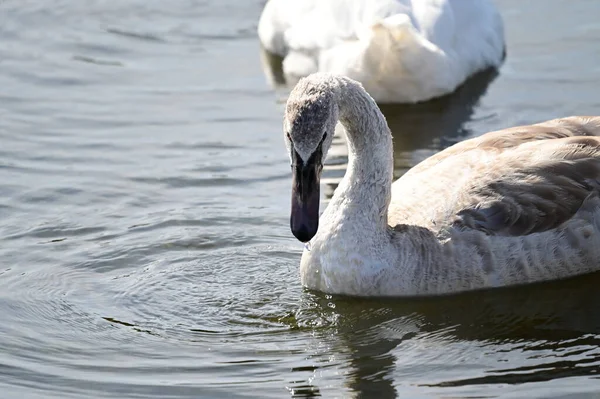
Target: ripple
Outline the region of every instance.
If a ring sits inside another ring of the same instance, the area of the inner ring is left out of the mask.
[[[157,184],[164,185],[171,188],[175,188],[194,187],[198,186],[202,187],[221,186],[241,185],[248,183],[244,181],[245,180],[226,177],[196,178],[173,176],[175,177],[162,177],[158,178],[154,177],[135,177],[131,178],[131,181],[149,184]]]
[[[37,227],[22,233],[10,235],[4,238],[11,240],[17,240],[23,238],[30,237],[34,238],[55,239],[67,237],[73,237],[84,236],[105,231],[105,228],[99,227],[75,227],[65,226],[61,227],[57,226],[44,226],[42,227]]]
[[[462,397],[507,396],[549,397],[596,390],[600,321],[597,312],[599,275],[537,287],[426,300],[368,300],[319,294],[301,288],[298,273],[302,247],[289,232],[289,168],[281,138],[282,89],[274,93],[263,78],[255,28],[265,1],[119,1],[25,0],[2,2],[2,56],[0,128],[0,229],[2,236],[0,278],[0,383],[4,397],[50,398],[345,397]],[[565,8],[550,0],[541,22],[539,8],[526,2],[501,5],[511,35],[506,67],[483,96],[462,88],[456,96],[426,105],[384,108],[394,134],[397,177],[420,159],[456,141],[505,126],[550,119],[558,112],[596,113],[598,107],[593,43],[597,33],[594,2],[579,2]],[[322,180],[336,184],[348,163],[344,137],[338,134]],[[589,27],[564,36],[564,26]]]
[[[123,30],[116,28],[107,28],[106,30],[107,32],[115,35],[138,40],[154,42],[165,43],[165,40],[157,35],[149,33],[141,33],[130,31]]]
[[[206,187],[235,186],[243,186],[258,183],[262,183],[271,181],[288,180],[289,178],[289,172],[265,177],[253,178],[245,178],[245,179],[222,176],[215,176],[204,178],[196,178],[176,176],[168,177],[131,177],[130,181],[148,184],[157,184],[166,186],[170,188]]]
[[[119,286],[122,290],[116,296],[122,305],[130,309],[134,314],[128,319],[118,318],[146,329],[158,328],[157,321],[162,319],[170,328],[187,326],[187,330],[195,333],[187,338],[198,340],[200,331],[209,331],[213,333],[242,333],[275,327],[280,331],[283,324],[271,321],[281,316],[280,299],[290,294],[287,288],[274,290],[269,277],[257,269],[253,272],[246,266],[240,271],[238,264],[242,259],[256,258],[266,271],[275,259],[272,254],[267,257],[255,247],[251,247],[240,253],[224,248],[220,250],[229,253],[227,262],[220,257],[198,254],[194,260],[170,265],[160,262],[146,268],[141,272],[133,272],[119,279]],[[238,282],[235,289],[222,290],[223,284],[233,278]],[[171,304],[168,313],[161,313],[162,304]],[[279,278],[286,278],[284,274],[279,273]],[[262,277],[257,279],[257,270]]]
[[[103,66],[111,66],[122,67],[124,64],[118,61],[104,60],[103,60],[91,57],[80,55],[74,55],[72,60],[93,64]]]
[[[196,143],[172,142],[165,145],[165,148],[172,149],[180,150],[201,149],[214,149],[218,150],[225,149],[243,149],[244,146],[232,144],[233,143],[217,142],[200,142]]]

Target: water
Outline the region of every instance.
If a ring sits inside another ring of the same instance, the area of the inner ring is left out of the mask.
[[[6,0],[0,3],[0,268],[0,390],[5,398],[35,398],[360,397],[595,397],[600,390],[600,330],[598,274],[551,284],[425,300],[364,300],[333,297],[301,290],[297,271],[302,245],[293,239],[288,227],[290,176],[281,130],[283,89],[273,90],[269,83],[277,73],[264,70],[255,31],[263,1],[202,0],[146,1]],[[498,0],[507,28],[508,58],[499,75],[484,74],[449,98],[418,106],[389,106],[384,108],[395,135],[396,175],[447,145],[491,130],[573,114],[599,114],[600,26],[597,21],[600,3],[592,1],[538,1]],[[339,140],[325,172],[326,200],[343,174],[345,163],[343,142]]]

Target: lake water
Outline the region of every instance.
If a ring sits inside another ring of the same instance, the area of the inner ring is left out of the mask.
[[[6,398],[232,398],[333,397],[384,398],[598,397],[600,390],[600,275],[541,285],[422,300],[362,300],[328,296],[301,289],[297,271],[303,246],[292,237],[288,225],[290,173],[281,130],[285,89],[271,87],[277,76],[277,62],[269,71],[255,34],[263,0],[119,0],[5,0],[0,3],[0,397]],[[383,107],[394,133],[397,177],[418,161],[455,142],[495,129],[575,114],[600,114],[600,1],[498,0],[507,30],[508,56],[499,74],[480,75],[452,97],[417,106]],[[325,174],[325,202],[344,172],[344,141],[338,140]]]

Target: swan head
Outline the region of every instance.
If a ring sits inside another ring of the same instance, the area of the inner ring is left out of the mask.
[[[284,120],[284,136],[291,163],[292,173],[292,191],[290,224],[291,230],[295,237],[302,242],[309,242],[317,234],[319,220],[320,184],[321,173],[327,153],[331,145],[338,116],[338,108],[332,78],[324,74],[315,74],[301,80],[292,91],[287,102]]]

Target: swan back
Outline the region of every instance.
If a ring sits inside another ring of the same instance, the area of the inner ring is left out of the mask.
[[[393,184],[389,217],[392,225],[399,223],[415,224],[440,232],[456,223],[474,228],[478,226],[498,234],[527,234],[545,228],[555,227],[573,215],[588,195],[598,188],[600,171],[600,117],[570,117],[489,133],[477,138],[461,142],[427,159],[413,168]]]
[[[269,0],[259,22],[259,37],[265,48],[284,57],[283,68],[287,78],[292,82],[311,73],[323,71],[347,76],[361,82],[369,93],[379,102],[416,102],[439,96],[452,91],[469,76],[490,66],[499,67],[504,55],[504,34],[502,21],[491,0],[424,0],[420,1],[402,0],[306,0],[294,2],[283,0]]]
[[[388,222],[393,228],[392,239],[396,260],[387,267],[380,267],[377,273],[363,274],[360,288],[355,281],[338,282],[337,289],[353,286],[354,294],[361,295],[360,291],[374,295],[437,295],[484,288],[516,285],[560,279],[600,270],[600,117],[570,117],[490,133],[457,144],[431,157],[412,169],[392,185],[392,197],[388,212]]]

